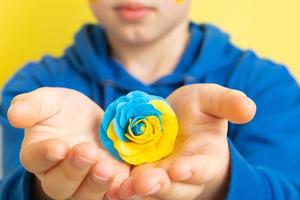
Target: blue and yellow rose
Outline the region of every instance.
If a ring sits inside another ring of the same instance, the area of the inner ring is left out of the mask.
[[[119,98],[110,104],[106,110],[100,127],[100,138],[103,145],[115,158],[122,160],[130,164],[137,165],[145,163],[157,161],[170,154],[174,147],[178,129],[178,123],[175,113],[172,109],[167,101],[160,97],[151,95],[138,91],[133,91],[127,95]]]

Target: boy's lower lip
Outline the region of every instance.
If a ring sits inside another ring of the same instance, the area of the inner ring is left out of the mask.
[[[120,17],[127,21],[137,21],[141,20],[146,17],[149,13],[153,11],[153,9],[148,7],[138,7],[134,8],[126,7],[117,7],[116,10]]]

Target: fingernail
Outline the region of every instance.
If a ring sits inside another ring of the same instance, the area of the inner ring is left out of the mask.
[[[190,179],[192,177],[192,173],[190,172],[186,173],[185,175],[178,179],[180,181],[184,181]]]
[[[78,168],[81,169],[85,169],[90,166],[93,162],[93,161],[86,159],[80,156],[73,156],[71,159],[72,165],[73,165]]]
[[[147,197],[147,195],[151,195],[156,193],[161,189],[161,185],[159,184],[158,184],[152,188],[153,189],[149,191],[146,195]]]
[[[95,183],[99,184],[103,184],[108,182],[109,178],[105,178],[97,175],[95,174],[93,174],[92,178]]]

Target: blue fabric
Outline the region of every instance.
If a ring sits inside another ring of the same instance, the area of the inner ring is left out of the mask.
[[[122,65],[109,57],[108,52],[109,46],[102,28],[94,25],[85,25],[76,36],[74,44],[68,48],[63,56],[58,58],[46,56],[38,63],[29,63],[18,72],[6,85],[3,91],[3,99],[0,109],[0,118],[4,134],[4,176],[1,183],[0,200],[12,200],[29,199],[29,195],[31,175],[20,166],[18,156],[23,136],[23,130],[13,128],[9,124],[6,117],[6,112],[13,97],[18,94],[31,91],[42,86],[71,88],[81,92],[89,97],[104,109],[115,99],[134,90],[141,90],[153,95],[166,97],[177,88],[187,84],[196,83],[215,83],[243,91],[257,103],[257,114],[253,121],[245,125],[229,124],[228,137],[231,156],[231,176],[227,199],[257,199],[299,199],[300,183],[300,144],[300,93],[299,86],[284,66],[256,56],[254,52],[242,50],[236,47],[229,41],[229,37],[218,29],[210,25],[198,25],[191,23],[190,27],[191,39],[174,72],[148,85],[144,84],[129,74]]]

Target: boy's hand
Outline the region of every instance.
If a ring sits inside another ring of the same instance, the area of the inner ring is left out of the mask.
[[[229,176],[230,157],[227,140],[227,130],[228,120],[234,123],[245,123],[251,120],[255,116],[256,107],[254,103],[241,92],[229,89],[213,84],[196,84],[180,88],[170,95],[168,99],[177,115],[180,129],[173,154],[167,158],[155,163],[147,164],[139,166],[133,169],[131,173],[131,177],[125,180],[121,186],[119,195],[123,199],[139,199],[143,197],[147,199],[190,200],[198,197],[201,199],[224,199],[227,191]]]
[[[110,198],[116,196],[116,192],[120,184],[129,174],[129,167],[119,162],[110,156],[101,146],[98,136],[98,129],[103,113],[102,109],[89,99],[80,93],[73,90],[58,88],[42,88],[29,93],[23,94],[15,97],[8,112],[8,116],[12,125],[18,128],[25,128],[25,135],[21,149],[20,155],[20,159],[25,169],[37,176],[41,183],[44,191],[47,195],[54,199],[66,199],[70,198],[76,200],[98,200],[103,198],[108,189]]]

